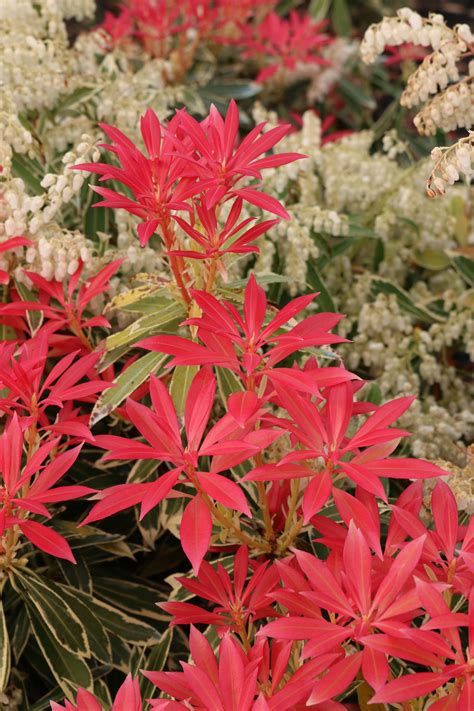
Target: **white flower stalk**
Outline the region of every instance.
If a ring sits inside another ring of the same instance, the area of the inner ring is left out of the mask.
[[[364,62],[368,64],[374,62],[380,54],[382,54],[387,46],[398,46],[409,43],[426,47],[430,47],[436,52],[443,44],[456,42],[456,33],[446,24],[442,15],[438,14],[430,14],[428,19],[424,18],[416,12],[406,7],[398,10],[396,17],[386,17],[380,22],[371,25],[366,32],[361,44],[361,55]]]
[[[437,147],[432,151],[431,156],[434,163],[434,167],[427,182],[427,192],[429,197],[433,197],[445,194],[447,185],[452,185],[463,177],[469,181],[474,173],[474,131],[469,131],[468,136],[461,139],[454,145],[446,148]]]
[[[466,62],[474,53],[474,35],[467,24],[459,24],[451,29],[440,14],[432,14],[425,18],[408,8],[399,9],[395,18],[386,18],[368,28],[361,45],[361,56],[366,63],[374,62],[387,46],[411,43],[432,49],[409,79],[400,99],[402,105],[410,108],[425,103],[414,119],[414,123],[420,135],[434,135],[439,128],[447,132],[462,128],[469,129],[474,125],[474,61]],[[472,146],[472,138],[468,137],[457,144],[454,154],[436,149],[434,153],[435,167],[428,181],[428,196],[444,195],[446,186],[457,181],[461,175],[471,178],[471,160],[468,144]],[[467,64],[467,75],[462,75]]]
[[[469,129],[473,121],[472,115],[474,103],[474,77],[470,76],[451,86],[436,96],[424,106],[414,119],[415,126],[421,135],[434,135],[439,128],[447,132],[453,131],[459,128],[465,128]]]

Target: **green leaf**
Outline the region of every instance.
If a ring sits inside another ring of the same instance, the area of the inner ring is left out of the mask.
[[[15,610],[13,631],[11,635],[11,646],[16,664],[21,657],[24,650],[30,634],[30,621],[27,612],[26,607],[23,603],[16,612]]]
[[[224,83],[211,83],[205,86],[198,88],[197,93],[207,107],[214,104],[221,113],[225,113],[230,101],[233,97],[236,101],[254,99],[262,90],[261,86],[253,82],[245,81],[235,81]]]
[[[427,248],[423,250],[415,249],[413,256],[415,263],[425,269],[432,271],[438,271],[442,270],[448,266],[450,262],[449,258],[444,251],[430,248]]]
[[[4,690],[8,682],[10,673],[11,663],[11,658],[10,643],[2,601],[0,599],[0,691]]]
[[[98,618],[107,631],[120,637],[129,643],[142,644],[146,644],[155,643],[159,637],[159,633],[151,626],[139,620],[96,598],[86,594],[81,591],[77,591],[78,598],[89,606],[94,615]]]
[[[34,605],[31,600],[27,597],[27,608],[36,642],[40,649],[56,681],[61,687],[66,695],[72,695],[75,691],[75,687],[79,686],[90,690],[92,686],[92,677],[88,666],[81,657],[60,646]]]
[[[471,258],[457,252],[447,250],[446,252],[450,259],[453,266],[460,275],[470,286],[474,286],[474,259]]]
[[[55,112],[60,113],[89,99],[98,91],[97,87],[79,87],[70,94],[61,99],[56,106]]]
[[[157,477],[152,475],[160,465],[160,461],[155,459],[151,459],[149,460],[139,460],[135,462],[127,478],[127,483],[147,482]]]
[[[168,297],[164,295],[165,290],[156,284],[151,284],[147,283],[119,294],[112,299],[106,306],[105,312],[117,309],[133,312],[145,313],[155,313],[160,309],[170,303]]]
[[[98,546],[116,543],[124,540],[124,535],[120,533],[113,533],[107,532],[93,526],[89,525],[78,527],[76,523],[55,519],[55,528],[67,539],[74,551],[85,548],[90,548],[94,549]]]
[[[72,588],[84,590],[86,592],[92,593],[92,580],[89,569],[85,560],[82,554],[75,552],[76,565],[70,565],[70,563],[61,559],[57,559],[57,562],[66,581]]]
[[[352,21],[347,0],[333,0],[331,16],[333,26],[336,34],[340,36],[346,36],[350,35],[352,27]]]
[[[325,311],[336,312],[337,310],[333,300],[317,268],[314,263],[310,262],[307,268],[307,285],[309,289],[320,293],[317,299],[317,303],[321,310]]]
[[[84,234],[91,240],[95,241],[99,240],[98,233],[107,233],[110,228],[111,209],[102,207],[96,208],[94,203],[99,202],[99,196],[93,199],[93,201],[85,212],[84,219]]]
[[[189,365],[185,366],[179,366],[175,367],[172,377],[170,387],[170,394],[178,416],[179,417],[184,416],[185,405],[188,392],[193,379],[199,370],[199,366]]]
[[[346,252],[350,251],[352,255],[356,254],[359,248],[364,245],[370,246],[371,242],[376,235],[365,236],[351,236],[338,240],[332,247],[330,255],[326,256],[318,257],[318,268],[320,273],[326,266],[330,262],[334,259],[340,256]]]
[[[390,103],[373,125],[371,129],[374,135],[374,141],[380,140],[385,133],[393,126],[396,117],[400,110],[400,106],[398,98]]]
[[[150,352],[137,360],[117,377],[114,381],[114,386],[104,392],[97,400],[92,411],[89,424],[94,425],[112,412],[123,403],[125,399],[131,395],[137,388],[145,382],[152,373],[156,373],[161,370],[164,364],[170,357],[166,354]]]
[[[377,238],[375,242],[375,247],[373,257],[373,268],[374,272],[377,272],[379,267],[384,260],[385,252],[384,242],[381,238]]]
[[[106,344],[108,351],[126,345],[131,345],[146,337],[156,335],[163,332],[170,332],[174,333],[179,322],[185,315],[183,307],[179,302],[172,302],[155,313],[149,314],[142,317],[120,332],[112,335],[107,338]]]
[[[157,606],[157,602],[163,599],[160,591],[156,588],[132,581],[122,579],[94,576],[94,591],[97,596],[109,603],[119,607],[126,611],[132,610],[135,615],[146,617],[153,619],[163,619],[164,615]]]
[[[90,651],[85,630],[81,621],[65,601],[64,596],[59,594],[35,575],[31,574],[26,575],[15,573],[25,592],[25,598],[29,608],[33,606],[37,614],[48,628],[51,635],[61,647],[75,655],[86,657],[90,655]]]
[[[110,664],[112,656],[110,638],[97,617],[86,603],[77,597],[76,590],[72,587],[54,585],[55,591],[64,598],[67,603],[81,621],[85,629],[91,654],[98,660],[106,664]]]
[[[364,400],[368,402],[374,403],[376,405],[380,405],[382,402],[382,395],[379,384],[376,382],[372,382],[364,392]]]
[[[331,4],[331,0],[311,0],[309,7],[309,12],[312,17],[315,21],[321,21],[326,18]]]
[[[98,369],[100,373],[103,372],[109,368],[109,366],[119,361],[128,353],[129,349],[129,345],[124,345],[111,351],[107,351],[103,352],[99,362]]]
[[[168,627],[168,629],[163,633],[159,642],[155,645],[147,659],[146,670],[153,671],[162,671],[164,668],[168,658],[174,634],[174,627]],[[155,685],[142,675],[139,676],[142,696],[145,699],[152,697],[156,689]]]
[[[290,283],[292,280],[288,277],[278,274],[268,273],[270,274],[256,274],[254,275],[258,284],[264,286],[276,283]],[[247,285],[248,277],[243,279],[235,280],[226,284],[226,288],[229,289],[243,288]]]
[[[218,389],[223,405],[226,406],[228,398],[231,394],[244,390],[242,383],[232,371],[226,368],[221,367],[217,367],[216,370]]]
[[[458,243],[461,247],[466,246],[468,243],[469,232],[470,228],[469,211],[466,204],[466,200],[462,197],[456,194],[451,200],[449,208],[450,213],[456,218],[455,236]]]
[[[130,669],[130,663],[131,647],[121,638],[115,635],[111,635],[112,655],[112,665],[118,669],[122,670],[125,673],[129,673]]]
[[[12,159],[12,171],[15,176],[21,178],[29,189],[35,194],[42,195],[45,191],[42,187],[38,176],[42,174],[41,166],[34,160],[20,154],[14,153]]]
[[[395,295],[398,304],[402,310],[409,314],[415,319],[426,323],[441,322],[446,320],[428,309],[416,305],[408,293],[389,280],[378,277],[373,277],[371,285],[372,291],[374,295],[381,293]]]
[[[41,327],[44,319],[44,315],[42,311],[27,311],[26,316],[32,335],[35,335],[37,330]],[[15,279],[15,286],[23,302],[24,301],[37,301],[34,294],[21,282]]]
[[[339,89],[344,98],[354,106],[357,108],[360,107],[372,110],[376,108],[376,103],[372,96],[368,94],[360,87],[349,80],[342,78],[338,82]]]

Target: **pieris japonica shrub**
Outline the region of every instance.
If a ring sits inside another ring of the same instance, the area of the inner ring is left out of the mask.
[[[400,456],[399,444],[409,433],[396,425],[414,399],[406,395],[382,404],[371,402],[364,379],[346,368],[337,352],[347,339],[333,332],[343,316],[319,307],[317,292],[298,296],[279,306],[272,303],[255,273],[232,279],[233,262],[258,253],[257,239],[289,215],[277,195],[265,191],[262,173],[305,159],[301,153],[274,150],[290,128],[258,125],[240,139],[238,106],[232,101],[224,117],[213,107],[201,122],[181,108],[164,124],[150,108],[140,120],[144,150],[114,126],[101,125],[108,138],[101,162],[75,164],[72,168],[100,176],[93,189],[101,198],[94,209],[122,209],[138,218],[137,242],[159,252],[163,267],[159,275],[107,300],[107,288],[121,264],[119,260],[84,278],[82,265],[59,281],[27,270],[18,280],[15,252],[28,238],[16,236],[4,244],[0,394],[2,501],[2,685],[8,689],[10,665],[28,654],[26,664],[42,665],[42,676],[55,679],[35,707],[81,711],[160,709],[339,709],[394,704],[405,708],[468,709],[473,699],[472,635],[474,527],[459,521],[457,504],[440,467],[426,460]],[[142,565],[159,566],[162,547],[173,543],[165,530],[177,536],[175,574],[167,587],[148,585],[128,575],[129,558],[156,549]],[[129,325],[112,333],[107,317],[114,309],[128,313]],[[270,214],[269,219],[242,217],[250,205]],[[115,556],[114,577],[104,579],[100,566]],[[428,507],[423,502],[422,481],[434,482]],[[91,307],[99,296],[105,300],[104,316]]]

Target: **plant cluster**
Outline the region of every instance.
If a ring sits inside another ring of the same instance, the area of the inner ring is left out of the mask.
[[[277,199],[261,190],[261,172],[302,158],[298,153],[267,153],[289,130],[284,124],[264,132],[261,124],[238,142],[238,111],[232,102],[224,119],[215,109],[200,123],[182,109],[165,125],[149,110],[140,123],[146,154],[117,129],[104,125],[114,161],[74,166],[100,174],[102,182],[113,180],[117,190],[95,186],[105,206],[127,210],[141,218],[138,233],[141,244],[159,239],[169,274],[144,295],[140,288],[121,298],[136,311],[145,303],[150,312],[107,340],[108,353],[102,353],[97,334],[109,325],[103,316],[89,316],[88,306],[105,288],[119,265],[115,262],[82,284],[80,267],[64,284],[27,272],[29,294],[12,281],[0,317],[12,332],[3,345],[4,432],[2,445],[4,586],[25,600],[29,624],[39,624],[59,657],[72,641],[51,632],[52,599],[62,587],[42,582],[29,567],[36,548],[59,559],[75,560],[67,540],[35,518],[51,516],[44,504],[61,504],[80,495],[99,499],[79,524],[86,527],[139,503],[142,521],[166,498],[179,499],[182,508],[178,537],[195,575],[178,582],[188,594],[210,601],[211,610],[179,599],[161,604],[176,624],[193,624],[189,643],[195,664],[183,663],[182,672],[150,670],[145,677],[175,701],[154,700],[155,708],[293,708],[335,701],[357,687],[358,696],[375,693],[374,702],[405,701],[435,691],[441,699],[452,682],[461,708],[471,693],[472,663],[461,639],[469,617],[461,611],[472,587],[472,526],[459,526],[457,506],[448,485],[439,482],[433,490],[431,507],[435,525],[432,532],[420,521],[421,479],[443,476],[443,470],[430,462],[391,455],[407,432],[392,426],[413,401],[407,396],[379,405],[358,397],[365,383],[340,363],[325,367],[318,362],[318,349],[346,340],[331,333],[341,316],[319,311],[295,321],[317,295],[298,296],[279,309],[272,307],[252,274],[243,290],[226,281],[228,260],[256,249],[255,240],[275,221],[239,222],[243,202],[259,206],[284,219],[288,215]],[[147,462],[138,479],[103,487],[55,486],[74,463],[83,444],[106,450],[103,460]],[[69,694],[79,685],[78,709],[91,692],[95,653],[87,647],[73,657],[83,665],[61,669],[50,649],[41,649],[60,687]],[[89,426],[116,410],[127,429],[127,435],[91,433]],[[390,659],[431,669],[394,679]],[[391,503],[384,480],[416,480]],[[148,350],[155,358],[133,356],[115,373],[107,358],[119,364],[130,347]],[[221,638],[218,660],[207,638],[194,627],[204,623]],[[214,566],[203,559],[214,547],[225,547],[227,567]],[[127,694],[139,706],[138,685],[129,678],[116,700]],[[327,557],[303,550],[316,531]],[[78,609],[74,621],[90,635],[92,631]],[[333,505],[341,517],[339,524],[324,514]],[[45,589],[42,605],[26,591]],[[381,525],[388,526],[385,542],[381,540]],[[221,404],[215,409],[218,379]]]

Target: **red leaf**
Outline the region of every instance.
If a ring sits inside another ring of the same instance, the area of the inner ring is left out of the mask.
[[[341,441],[345,434],[352,412],[353,391],[350,383],[340,383],[330,389],[327,399],[327,412],[330,428],[331,442],[334,447],[339,447]]]
[[[52,529],[34,521],[24,520],[18,519],[17,522],[25,536],[36,546],[45,552],[56,557],[68,560],[74,563],[76,562],[69,545],[65,539]]]
[[[379,608],[379,614],[386,610],[401,590],[412,574],[420,558],[425,540],[424,536],[409,542],[399,554],[392,564],[387,574],[381,583],[374,598],[372,608],[373,609]]]
[[[365,679],[372,688],[377,691],[386,683],[389,674],[390,668],[385,654],[369,647],[364,648],[362,660],[362,672]]]
[[[290,215],[280,202],[275,198],[252,188],[242,188],[233,191],[233,194],[241,197],[248,202],[260,208],[285,219],[290,219]]]
[[[215,378],[211,368],[207,367],[203,367],[196,375],[192,382],[187,396],[184,417],[189,450],[193,451],[197,450],[208,422],[211,410],[214,403],[214,397],[216,386]]]
[[[104,492],[104,498],[99,501],[91,510],[87,516],[80,525],[85,525],[94,521],[101,520],[113,514],[123,510],[142,501],[148,489],[149,484],[124,484],[114,487],[109,490],[111,493]]]
[[[131,674],[128,674],[125,680],[119,689],[116,696],[112,707],[112,711],[142,711],[142,702],[139,684],[137,679],[132,678]]]
[[[367,436],[377,430],[383,429],[397,420],[410,406],[416,398],[413,396],[397,398],[378,407],[374,414],[370,416],[360,428],[356,434],[351,440],[351,446],[357,447]]]
[[[305,490],[303,500],[303,504],[304,524],[308,523],[311,517],[321,509],[331,494],[332,486],[332,479],[327,469],[319,473],[314,475]]]
[[[306,478],[314,475],[314,472],[307,467],[302,465],[294,464],[289,463],[280,465],[272,464],[265,464],[255,468],[246,474],[243,478],[244,481],[261,481],[282,480],[298,478]]]
[[[458,527],[458,510],[456,500],[452,491],[446,483],[440,480],[437,483],[433,491],[431,501],[431,505],[437,532],[441,539],[448,561],[452,560],[457,539]]]
[[[361,653],[358,652],[343,659],[335,663],[328,671],[326,675],[315,683],[310,696],[306,705],[323,703],[344,692],[356,676],[361,664]]]
[[[395,680],[390,682],[379,691],[375,695],[371,700],[372,703],[397,703],[412,700],[418,697],[427,695],[443,685],[450,676],[432,672],[422,672],[403,676]]]
[[[148,485],[148,489],[146,494],[143,497],[140,514],[140,520],[164,498],[166,497],[178,480],[179,476],[183,469],[183,467],[179,467],[168,472],[163,475],[153,483]]]
[[[240,427],[244,427],[247,422],[255,413],[259,407],[259,398],[254,392],[249,391],[233,393],[228,399],[227,403],[228,411],[236,421]]]
[[[204,491],[212,498],[227,507],[236,510],[245,514],[251,518],[251,513],[245,495],[238,485],[223,476],[209,472],[197,472],[196,475]]]
[[[428,478],[440,476],[446,476],[447,472],[436,465],[422,459],[404,458],[393,458],[391,459],[374,461],[364,465],[368,471],[373,472],[379,476],[384,477],[408,479]]]
[[[0,468],[3,476],[3,480],[7,491],[14,493],[16,483],[18,478],[21,462],[23,442],[23,433],[16,413],[15,412],[11,420],[0,439]]]
[[[53,461],[48,464],[38,476],[32,486],[29,492],[29,496],[37,498],[38,495],[46,493],[49,489],[55,485],[58,481],[72,466],[75,462],[82,448],[81,444],[57,456]]]
[[[355,525],[351,520],[343,552],[344,567],[347,574],[346,579],[346,585],[350,594],[361,613],[365,616],[369,611],[371,600],[371,565],[372,559],[370,550],[363,534]]]
[[[182,548],[192,565],[194,573],[198,575],[200,566],[204,556],[208,550],[212,531],[212,520],[211,515],[206,505],[199,494],[191,501],[185,509],[183,515],[180,528],[180,533]]]

